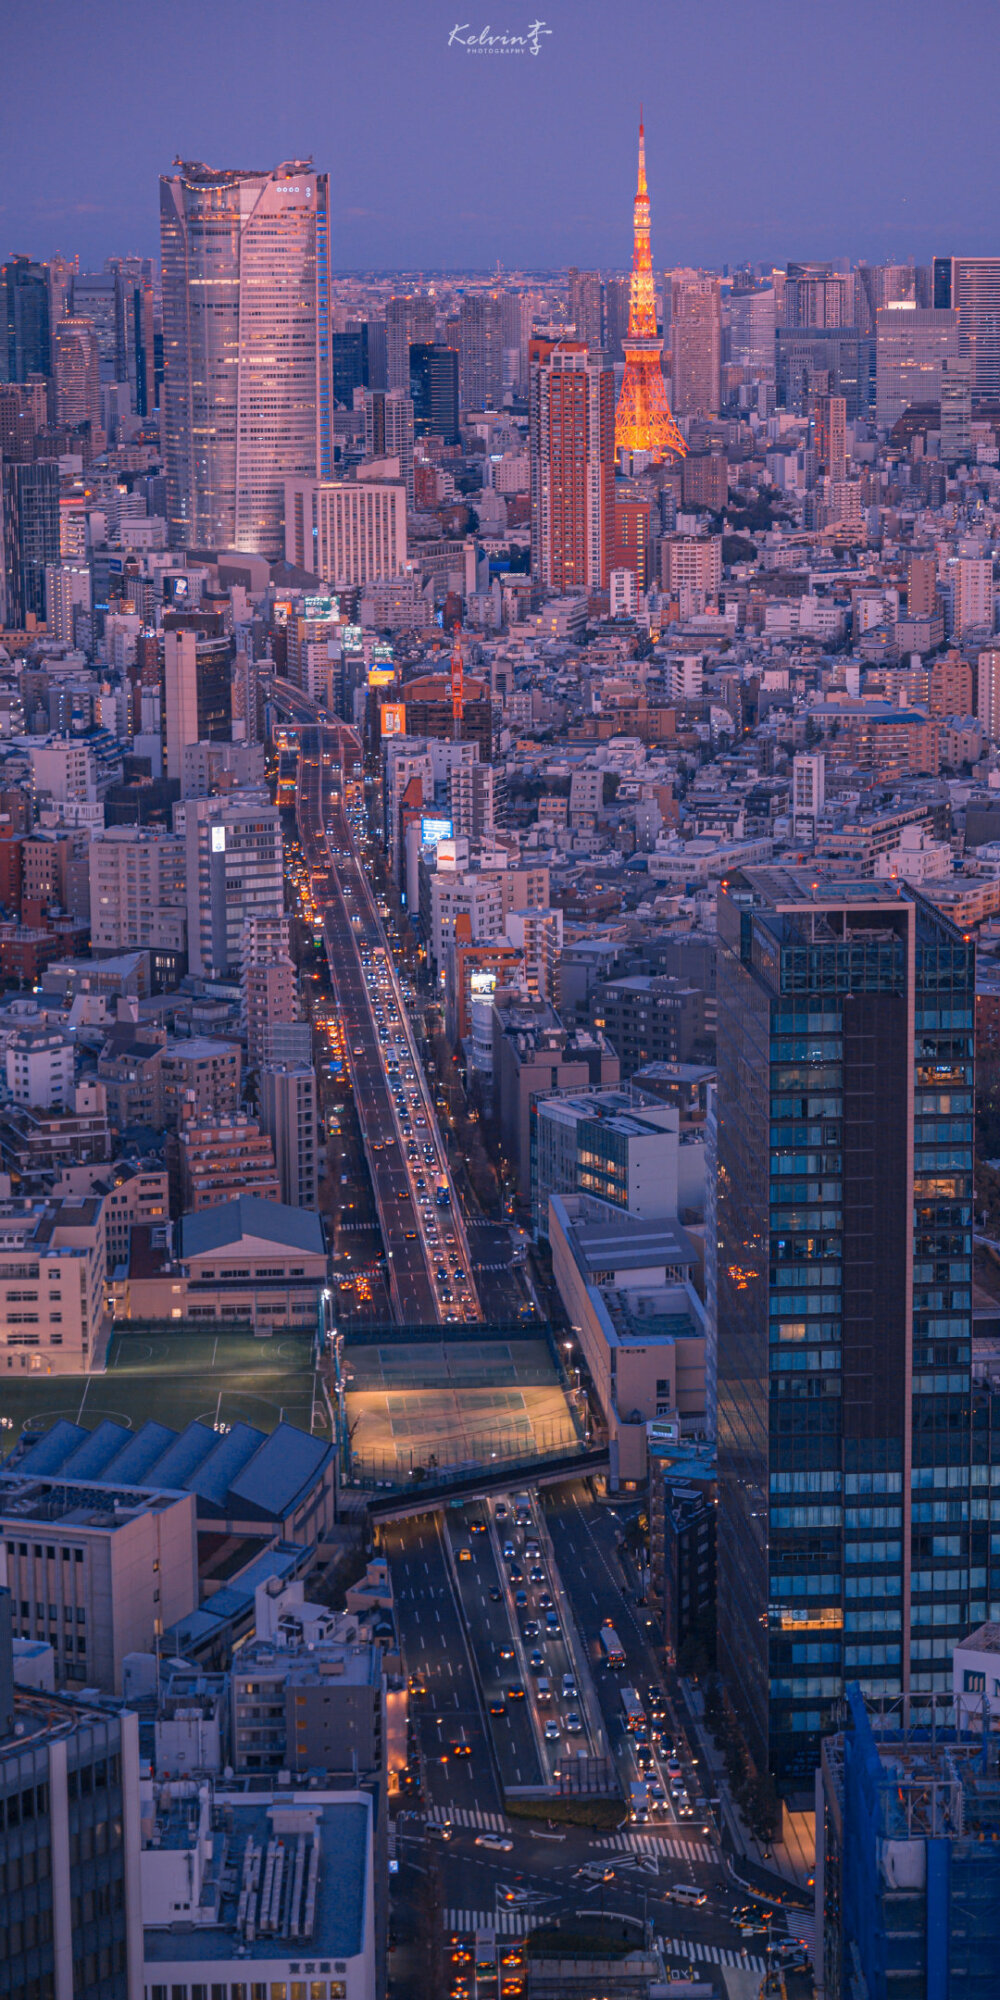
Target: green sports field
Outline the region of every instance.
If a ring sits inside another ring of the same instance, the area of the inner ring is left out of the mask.
[[[193,1420],[231,1425],[242,1420],[269,1434],[282,1420],[329,1437],[329,1413],[314,1364],[312,1336],[290,1333],[260,1340],[241,1332],[126,1330],[112,1336],[106,1373],[87,1376],[58,1375],[0,1378],[0,1450],[8,1451],[26,1428],[46,1428],[60,1419],[82,1422],[88,1429],[107,1418],[137,1430],[150,1419],[180,1430]]]

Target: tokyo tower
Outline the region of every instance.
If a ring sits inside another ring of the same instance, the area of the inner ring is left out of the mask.
[[[628,333],[623,342],[626,365],[615,417],[615,448],[649,453],[654,461],[661,461],[670,454],[686,456],[686,447],[670,409],[662,369],[662,352],[657,330],[650,239],[650,208],[645,166],[644,125],[640,119],[637,191],[634,206],[634,246],[630,293]]]

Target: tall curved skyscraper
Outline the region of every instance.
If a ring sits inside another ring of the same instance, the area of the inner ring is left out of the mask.
[[[291,476],[329,476],[332,471],[329,180],[308,162],[288,161],[269,171],[214,170],[202,163],[182,162],[160,181],[164,354],[163,434],[171,545],[254,552],[276,561],[283,555],[284,478]]]

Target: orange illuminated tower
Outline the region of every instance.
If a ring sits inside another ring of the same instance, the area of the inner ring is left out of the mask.
[[[670,454],[686,455],[686,447],[670,409],[662,369],[662,352],[657,330],[650,239],[650,209],[645,167],[644,126],[640,119],[637,193],[634,206],[634,249],[631,279],[628,333],[624,339],[625,373],[615,414],[615,448],[650,453],[654,461],[661,461]]]

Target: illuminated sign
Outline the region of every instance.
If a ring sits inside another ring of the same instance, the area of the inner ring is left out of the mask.
[[[341,633],[341,640],[346,651],[363,651],[363,640],[362,627],[355,625],[343,625]]]
[[[373,643],[371,655],[373,662],[393,664],[393,649],[390,642],[383,640],[377,640]]]
[[[432,845],[436,847],[441,841],[453,838],[453,822],[450,818],[423,816],[421,820],[421,841],[423,845]]]
[[[496,988],[497,978],[495,971],[475,970],[470,973],[470,995],[473,999],[480,998],[492,998]]]
[[[404,703],[383,703],[380,710],[381,735],[385,737],[406,735],[406,711]]]
[[[339,616],[339,601],[330,596],[306,596],[304,600],[304,609],[303,614],[306,620],[330,620]]]
[[[213,853],[220,853],[225,852],[226,842],[226,830],[224,825],[213,825],[211,829],[211,849]]]
[[[396,678],[394,667],[379,666],[370,668],[368,676],[368,687],[384,687],[392,684]]]

